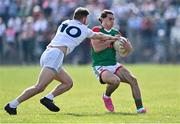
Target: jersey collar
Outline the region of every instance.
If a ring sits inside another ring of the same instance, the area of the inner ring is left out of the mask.
[[[84,25],[83,23],[82,23],[78,20],[75,19],[73,20],[79,24]]]

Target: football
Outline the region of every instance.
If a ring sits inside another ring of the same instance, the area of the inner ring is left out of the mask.
[[[115,41],[113,44],[113,46],[117,53],[122,57],[123,57],[127,56],[128,52],[123,46],[123,43],[127,41],[128,40],[124,37],[120,37],[119,40]]]

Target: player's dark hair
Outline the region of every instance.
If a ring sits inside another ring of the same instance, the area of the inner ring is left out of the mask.
[[[114,15],[114,13],[110,10],[104,10],[104,12],[103,10],[99,19],[97,19],[101,22],[99,23],[102,23],[102,18],[106,18],[108,14]]]
[[[86,17],[90,14],[89,13],[88,9],[82,7],[78,7],[75,11],[73,17],[73,19],[77,19],[78,20],[84,18],[82,17]]]

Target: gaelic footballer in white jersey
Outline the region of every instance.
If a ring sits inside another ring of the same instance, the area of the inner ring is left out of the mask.
[[[73,49],[81,43],[84,39],[93,37],[93,36],[95,33],[85,25],[80,22],[81,21],[75,20],[67,20],[63,22],[61,22],[63,23],[59,26],[55,36],[52,40],[50,44],[48,45],[55,46],[67,46],[67,54],[68,54],[73,51]]]

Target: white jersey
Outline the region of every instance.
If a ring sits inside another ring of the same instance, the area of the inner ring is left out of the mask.
[[[56,34],[49,45],[54,46],[67,46],[68,50],[67,49],[67,54],[68,54],[73,51],[75,47],[79,45],[84,39],[92,37],[95,33],[85,25],[80,22],[81,21],[75,20],[67,20],[63,22],[62,23],[58,28]]]

